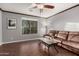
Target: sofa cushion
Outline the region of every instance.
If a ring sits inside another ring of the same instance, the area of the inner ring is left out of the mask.
[[[79,36],[74,36],[76,37],[71,38],[70,41],[79,42]]]
[[[58,35],[56,36],[62,39],[66,40],[66,39],[68,32],[64,31],[59,31]]]
[[[57,44],[58,46],[62,46],[62,44],[60,43]]]
[[[60,38],[54,38],[56,42],[57,42],[61,43],[62,39]]]
[[[52,36],[55,36],[58,32],[59,31],[51,30],[50,30],[48,34]]]
[[[75,48],[72,47],[68,45],[62,44],[63,49],[64,48],[77,54],[79,54],[79,49]]]
[[[69,41],[79,42],[79,32],[70,32],[68,38]]]
[[[63,41],[62,44],[64,44],[75,48],[79,49],[79,43],[77,42],[67,41]]]

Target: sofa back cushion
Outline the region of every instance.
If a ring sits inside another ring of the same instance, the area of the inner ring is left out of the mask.
[[[68,38],[69,41],[79,42],[79,32],[70,32]]]
[[[49,35],[54,36],[59,32],[55,30],[50,30]]]
[[[58,35],[56,36],[62,39],[66,40],[68,33],[67,31],[59,31]]]

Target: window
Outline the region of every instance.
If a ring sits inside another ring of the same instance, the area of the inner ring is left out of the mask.
[[[37,33],[37,21],[30,21],[30,29],[31,27],[30,33]]]
[[[73,23],[69,22],[71,23],[66,23],[65,30],[70,31],[79,31],[79,23]]]
[[[37,33],[37,21],[26,20],[22,20],[22,34],[33,34]]]

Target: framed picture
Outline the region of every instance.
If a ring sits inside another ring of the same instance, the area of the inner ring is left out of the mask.
[[[8,19],[8,29],[16,29],[16,19]]]

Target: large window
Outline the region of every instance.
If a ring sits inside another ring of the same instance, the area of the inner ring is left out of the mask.
[[[37,32],[37,21],[26,20],[22,20],[22,34],[36,34]]]
[[[65,28],[65,30],[70,31],[79,31],[79,23],[75,22],[77,23],[73,22],[69,22],[71,23],[66,23]]]
[[[37,33],[37,21],[30,21],[30,33]]]

